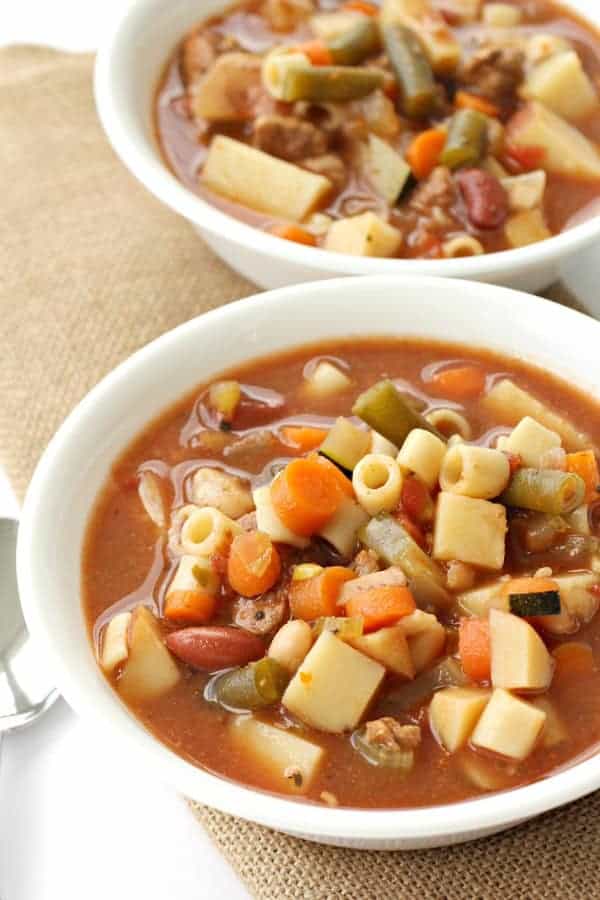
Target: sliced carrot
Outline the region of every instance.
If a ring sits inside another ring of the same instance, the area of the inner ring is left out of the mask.
[[[310,458],[315,460],[318,464],[322,466],[335,478],[342,493],[351,499],[353,499],[355,495],[352,483],[337,466],[324,456],[315,455]]]
[[[406,153],[406,158],[416,179],[423,179],[429,176],[437,164],[446,142],[446,133],[439,129],[429,129],[417,135],[410,144]]]
[[[320,574],[310,578],[298,581],[292,581],[289,588],[289,600],[291,615],[296,618],[312,621],[323,616],[333,616],[337,614],[337,600],[344,584],[356,577],[356,573],[348,568],[338,566],[326,567]]]
[[[283,426],[280,430],[285,441],[297,448],[304,453],[317,449],[323,442],[328,434],[327,430],[314,427],[304,426]]]
[[[600,495],[600,475],[596,458],[592,449],[583,451],[568,453],[566,457],[567,472],[576,473],[582,478],[586,486],[585,501],[587,503],[597,500]]]
[[[415,475],[409,474],[404,478],[401,490],[401,505],[403,510],[409,518],[418,523],[431,519],[433,512],[433,504],[430,492],[425,484]]]
[[[463,670],[468,677],[476,681],[489,681],[491,677],[491,656],[489,624],[487,620],[475,618],[461,618],[459,625],[459,653]]]
[[[316,246],[317,243],[315,235],[296,225],[290,224],[288,225],[280,225],[274,226],[270,229],[270,233],[276,236],[284,239],[290,241],[309,246]]]
[[[271,486],[271,499],[277,514],[286,527],[298,535],[307,537],[319,531],[336,511],[342,500],[343,494],[337,471],[332,464],[324,465],[326,461],[315,456],[294,460],[276,477]]]
[[[375,17],[379,15],[380,11],[380,7],[365,0],[349,0],[341,5],[341,10],[348,12],[358,12],[363,14],[363,15]]]
[[[277,581],[281,572],[281,563],[279,554],[268,536],[260,531],[250,531],[237,535],[232,542],[228,559],[227,576],[231,588],[240,595],[248,597],[256,596],[269,590]]]
[[[511,172],[516,173],[535,170],[541,166],[544,161],[546,154],[546,148],[538,146],[515,146],[511,145],[505,148],[504,156],[502,161]]]
[[[468,108],[476,110],[490,117],[495,118],[499,117],[501,111],[496,105],[482,97],[460,89],[456,94],[454,100],[456,108],[463,109]]]
[[[592,674],[595,670],[595,666],[592,649],[589,645],[579,642],[567,642],[556,647],[552,652],[556,667],[554,675],[555,678],[568,678],[573,676],[586,675]]]
[[[164,617],[170,621],[175,621],[192,625],[198,625],[207,624],[211,619],[215,611],[217,600],[216,595],[207,591],[199,590],[177,590],[169,593],[166,599],[164,611]]]
[[[535,593],[540,593],[560,590],[557,582],[550,578],[542,577],[522,577],[510,579],[506,582],[502,590],[504,596]]]
[[[295,51],[302,53],[307,56],[311,63],[316,66],[328,66],[333,64],[332,54],[326,44],[320,40],[314,40],[299,45],[295,47]]]
[[[472,399],[484,392],[486,375],[482,369],[474,365],[465,365],[443,369],[436,371],[430,379],[430,383],[439,394],[449,399],[460,401],[464,399]]]
[[[385,585],[358,591],[349,597],[345,605],[347,617],[362,617],[364,622],[364,631],[369,632],[393,624],[403,617],[412,613],[416,608],[414,597],[408,588],[400,585]]]

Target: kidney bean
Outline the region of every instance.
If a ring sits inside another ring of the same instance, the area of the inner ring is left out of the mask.
[[[481,169],[473,168],[461,170],[457,175],[457,179],[467,210],[469,221],[476,227],[482,229],[491,229],[500,227],[507,218],[509,210],[508,198],[505,190],[499,180],[491,174]]]
[[[184,662],[195,668],[211,671],[234,666],[240,666],[263,657],[265,653],[265,645],[259,637],[232,626],[199,626],[183,629],[169,634],[166,639],[167,646],[172,653]]]

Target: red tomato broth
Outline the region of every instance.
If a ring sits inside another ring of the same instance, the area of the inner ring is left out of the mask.
[[[428,397],[428,372],[447,363],[474,362],[486,372],[488,385],[504,374],[577,422],[584,422],[595,444],[600,444],[599,405],[570,386],[519,361],[455,345],[373,338],[306,347],[244,365],[227,376],[281,395],[283,402],[268,413],[245,400],[235,420],[232,441],[240,431],[252,436],[253,413],[259,412],[259,431],[266,426],[276,432],[279,421],[311,421],[321,425],[349,411],[354,396],[380,378],[390,376],[421,399]],[[547,696],[554,701],[569,733],[569,739],[518,764],[466,748],[451,756],[441,749],[428,728],[425,706],[412,710],[409,718],[424,725],[412,775],[402,781],[393,770],[368,765],[353,749],[347,736],[315,732],[297,722],[280,706],[260,712],[261,719],[296,729],[325,748],[326,760],[303,800],[318,801],[323,790],[334,794],[341,805],[372,808],[413,807],[457,801],[481,794],[460,768],[464,758],[472,758],[497,780],[496,790],[526,784],[544,777],[582,754],[592,753],[600,739],[600,672],[553,684]],[[197,410],[205,389],[197,388],[150,424],[115,463],[90,520],[83,556],[83,604],[93,642],[98,638],[99,630],[116,611],[141,603],[152,604],[160,611],[173,564],[152,523],[143,510],[135,488],[135,473],[149,465],[176,483],[169,496],[181,494],[181,473],[205,461],[231,468],[229,457],[190,448],[190,422],[198,422]],[[223,776],[265,790],[276,790],[271,773],[232,742],[228,729],[230,714],[201,696],[210,675],[184,668],[184,678],[167,694],[159,699],[130,704],[132,711],[155,736],[192,763]],[[304,370],[313,368],[315,359],[326,357],[341,361],[353,379],[352,389],[315,402],[305,399],[301,387]],[[289,448],[275,439],[270,447],[247,448],[235,458],[234,472],[246,472],[253,483],[265,481],[263,471],[273,459],[294,457]],[[499,424],[481,410],[476,399],[466,401],[463,409],[472,425],[475,439],[488,444]],[[600,662],[600,615],[572,639],[589,643]],[[226,592],[221,599],[215,623],[230,623],[231,597]],[[282,556],[284,573],[293,559],[313,560],[314,556],[286,549]],[[443,406],[443,398],[429,397],[428,405]],[[163,621],[161,627],[168,633],[173,628]],[[457,621],[452,611],[447,622]],[[550,648],[557,642],[547,639]]]

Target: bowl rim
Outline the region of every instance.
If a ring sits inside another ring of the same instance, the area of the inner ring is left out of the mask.
[[[90,664],[98,676],[98,690],[84,689],[62,653],[44,616],[43,577],[36,550],[39,535],[52,533],[53,522],[44,521],[43,500],[47,485],[60,483],[62,457],[92,419],[97,405],[111,397],[139,370],[149,368],[175,350],[186,332],[201,333],[214,326],[224,329],[242,313],[249,318],[258,310],[276,309],[299,296],[307,301],[322,304],[324,295],[347,290],[352,281],[367,289],[364,280],[342,278],[285,287],[222,306],[181,325],[144,346],[106,375],[70,413],[46,448],[35,471],[23,507],[17,551],[18,584],[27,625],[52,670],[59,690],[77,713],[116,742],[141,766],[182,794],[221,811],[280,830],[328,841],[347,843],[356,841],[448,843],[470,838],[511,825],[581,797],[600,787],[600,755],[592,755],[529,785],[457,803],[410,809],[338,809],[281,797],[230,780],[191,764],[161,743],[128,710],[100,674],[90,650]],[[565,332],[572,328],[597,330],[600,338],[600,324],[582,314],[534,296],[499,287],[437,278],[395,278],[381,276],[368,279],[369,287],[397,292],[404,284],[419,289],[455,290],[475,302],[483,292],[504,311],[509,303],[527,304],[541,321],[553,320]]]
[[[550,267],[568,253],[584,248],[600,236],[600,214],[557,235],[525,247],[468,257],[438,260],[359,257],[286,241],[248,224],[220,210],[182,184],[169,169],[154,140],[139,144],[128,127],[116,73],[119,68],[116,63],[126,51],[125,35],[132,23],[142,22],[156,0],[131,0],[116,16],[98,50],[94,73],[94,93],[98,115],[110,144],[127,169],[156,197],[167,206],[203,230],[267,257],[279,257],[291,264],[334,274],[423,274],[470,279],[499,279],[533,265]]]

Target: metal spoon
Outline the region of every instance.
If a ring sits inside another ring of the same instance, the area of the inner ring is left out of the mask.
[[[58,692],[52,685],[31,642],[21,611],[17,585],[15,559],[18,524],[14,519],[0,518],[0,738],[3,732],[19,728],[31,723],[47,710],[58,697]]]

